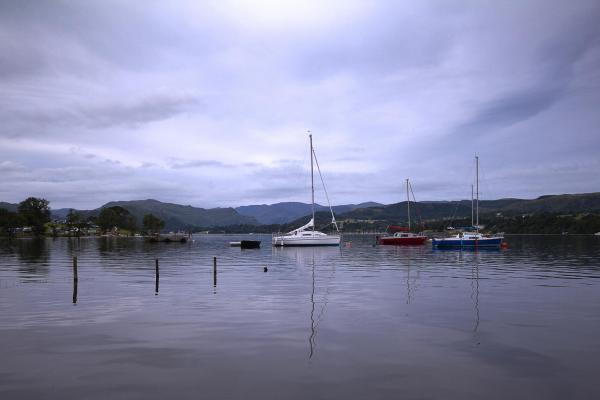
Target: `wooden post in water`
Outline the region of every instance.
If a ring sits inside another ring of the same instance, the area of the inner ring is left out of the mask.
[[[77,257],[75,255],[73,258],[73,293],[72,300],[73,304],[76,304],[77,302],[78,279],[77,261]]]
[[[158,258],[156,259],[155,260],[155,295],[158,295],[159,289],[159,262]]]
[[[215,288],[217,285],[217,256],[213,257],[213,284]]]

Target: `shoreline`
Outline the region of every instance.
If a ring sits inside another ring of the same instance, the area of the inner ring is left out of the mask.
[[[115,238],[124,239],[122,238],[135,239],[147,239],[152,236],[143,236],[125,235],[121,236],[117,235],[82,235],[78,237],[76,236],[62,236],[42,235],[40,236],[15,236],[11,237],[7,236],[0,236],[0,240],[14,240],[51,239],[65,238],[68,239]],[[600,235],[593,233],[575,233],[571,234],[553,233],[505,233],[503,237],[534,236],[591,236],[600,237]],[[231,232],[225,233],[193,233],[192,236],[247,236],[272,235],[271,233],[246,233],[242,232],[238,233]],[[385,232],[339,232],[343,235],[362,236],[375,236],[385,234]],[[441,235],[445,232],[434,232],[437,234]]]

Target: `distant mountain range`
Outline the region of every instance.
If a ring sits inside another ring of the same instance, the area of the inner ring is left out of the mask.
[[[0,207],[12,212],[16,212],[17,210],[18,205],[16,204],[4,202],[0,202]]]
[[[479,202],[479,208],[480,216],[499,213],[505,215],[512,215],[547,212],[552,213],[567,213],[600,212],[600,193],[550,195],[542,196],[535,199],[520,199],[510,198],[495,200],[484,200]],[[461,218],[471,217],[471,200],[462,200],[460,201],[427,201],[415,203],[411,202],[411,213],[413,218],[420,216],[423,219]],[[375,220],[402,221],[407,220],[407,207],[406,202],[354,210],[343,214],[339,219]]]
[[[258,224],[255,218],[241,215],[233,208],[217,208],[207,209],[194,207],[190,205],[181,205],[170,203],[164,203],[156,200],[148,199],[150,200],[128,201],[116,201],[107,203],[103,207],[121,206],[126,209],[136,217],[140,226],[144,215],[150,213],[165,221],[165,229],[175,229],[187,227],[207,227],[246,224],[254,225]]]
[[[252,205],[233,208],[216,208],[208,209],[163,202],[150,199],[129,201],[113,201],[93,210],[78,210],[84,217],[97,216],[104,207],[121,206],[133,214],[141,227],[144,214],[151,213],[165,221],[165,229],[173,230],[194,227],[208,228],[241,225],[287,225],[299,222],[311,212],[311,204],[296,202],[286,202],[267,205]],[[480,216],[493,214],[513,215],[545,212],[566,213],[600,212],[600,193],[549,195],[530,200],[513,198],[480,201]],[[406,202],[385,205],[372,202],[334,206],[337,220],[377,220],[401,223],[407,219]],[[425,201],[411,204],[411,213],[414,218],[431,219],[454,218],[468,218],[471,214],[471,200],[459,201]],[[52,217],[56,219],[64,219],[70,210],[68,208],[52,210]],[[327,220],[328,207],[316,205],[320,219]],[[16,212],[17,204],[0,202],[0,207]]]
[[[257,205],[241,206],[234,209],[240,214],[246,216],[255,218],[261,224],[285,224],[299,218],[310,214],[312,210],[311,204],[296,202],[282,202],[269,205]],[[346,213],[358,209],[370,207],[382,207],[382,204],[373,202],[366,202],[366,203],[332,206],[333,210],[336,215]],[[329,207],[315,204],[315,211],[328,211]]]
[[[105,204],[99,208],[94,210],[75,210],[81,213],[84,217],[97,216],[103,208],[118,206],[122,207],[128,210],[136,219],[138,226],[141,227],[144,215],[151,213],[165,222],[165,229],[170,230],[184,229],[192,227],[208,227],[247,224],[252,225],[257,225],[258,223],[255,218],[247,216],[241,215],[233,208],[217,208],[207,209],[195,207],[188,205],[182,205],[162,202],[152,199],[145,200],[121,201],[113,201]],[[70,209],[58,209],[52,211],[52,217],[56,219],[64,219],[68,213]]]

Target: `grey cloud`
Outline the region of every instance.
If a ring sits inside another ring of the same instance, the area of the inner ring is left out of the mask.
[[[209,167],[232,168],[233,166],[214,160],[191,160],[187,161],[182,161],[171,164],[171,168],[177,169],[196,168]]]
[[[50,200],[53,208],[71,207],[88,208],[94,208],[112,200],[146,198],[156,197],[166,200],[175,201],[179,197],[172,197],[183,195],[187,198],[193,198],[194,194],[186,189],[190,185],[184,185],[181,180],[170,176],[163,171],[151,171],[147,174],[144,168],[135,169],[113,162],[105,163],[99,162],[91,165],[71,166],[65,167],[3,170],[3,183],[0,187],[0,198],[12,201],[19,201],[29,195],[34,195],[44,197]],[[4,164],[0,163],[0,171]]]
[[[117,126],[128,128],[135,128],[148,123],[164,120],[185,112],[192,105],[196,103],[196,99],[189,96],[181,96],[157,94],[155,95],[129,101],[114,101],[109,103],[96,105],[75,105],[55,108],[49,105],[45,108],[26,108],[14,109],[14,106],[8,105],[0,112],[0,117],[4,122],[4,126],[0,130],[0,135],[21,136],[26,136],[29,132],[34,135],[53,130],[63,128],[83,127],[89,129],[100,129]]]
[[[158,164],[151,162],[143,162],[140,166],[140,168],[142,168],[146,169],[158,167]]]
[[[362,158],[358,156],[347,156],[343,157],[339,157],[333,160],[333,161],[338,162],[349,162],[358,161],[362,161]]]
[[[89,152],[84,149],[80,147],[71,147],[69,150],[71,154],[83,157],[84,158],[89,160],[94,159],[98,157],[98,155],[91,152]]]
[[[471,118],[459,125],[452,132],[451,139],[482,136],[497,129],[507,127],[528,120],[549,109],[566,96],[569,85],[573,78],[573,69],[577,62],[593,49],[597,49],[600,44],[600,26],[597,22],[600,15],[600,7],[594,7],[590,13],[579,15],[571,20],[567,25],[543,41],[542,45],[533,53],[531,71],[535,73],[523,87],[500,95],[490,100],[477,104],[473,104],[475,112]]]
[[[35,46],[21,40],[17,37],[10,35],[3,34],[0,27],[0,50],[3,55],[0,59],[0,80],[13,79],[38,74],[47,69],[47,62],[41,51]]]
[[[141,124],[167,119],[185,111],[186,107],[192,104],[196,103],[196,99],[188,96],[180,96],[156,95],[156,96],[144,98],[130,103],[113,104],[80,110],[80,115],[83,125],[94,128],[99,128],[117,125],[122,125],[134,127]]]
[[[597,3],[586,12],[583,12],[572,19],[554,35],[547,40],[540,49],[537,55],[537,60],[542,66],[542,72],[548,77],[559,79],[563,79],[572,75],[572,69],[574,64],[578,61],[591,49],[600,45],[600,26],[597,21],[600,16],[600,4]]]
[[[478,109],[475,116],[467,122],[456,129],[457,132],[461,132],[463,139],[467,134],[471,135],[475,132],[479,134],[486,132],[477,132],[479,130],[483,129],[487,130],[505,127],[531,118],[549,108],[562,97],[564,89],[559,87],[549,87],[544,86],[536,88],[521,90],[487,102]]]
[[[6,173],[18,171],[23,171],[26,169],[22,164],[18,163],[8,160],[4,161],[0,161],[0,171],[4,173]]]
[[[122,162],[118,160],[110,159],[107,158],[102,161],[102,163],[112,165],[121,165],[122,163]]]
[[[378,74],[390,74],[404,69],[417,68],[426,68],[443,62],[448,53],[452,48],[454,37],[451,24],[453,19],[452,13],[447,13],[444,17],[434,11],[426,1],[413,6],[424,11],[423,18],[415,18],[415,10],[401,3],[391,1],[385,2],[373,3],[371,11],[365,15],[343,24],[328,37],[318,39],[320,43],[311,43],[307,46],[294,46],[293,51],[300,53],[296,72],[302,76],[321,79],[329,75],[350,72],[371,75]]]
[[[271,202],[288,201],[291,199],[300,199],[297,201],[309,202],[311,196],[302,188],[297,187],[299,186],[280,184],[274,184],[267,187],[252,188],[241,193],[233,194],[229,200],[233,203],[239,203],[239,205],[246,205],[241,203],[239,198],[243,198],[245,202],[251,201],[254,202],[258,202],[262,199],[268,198]]]
[[[43,168],[32,171],[25,172],[19,179],[25,179],[31,183],[50,183],[73,182],[86,182],[90,181],[99,182],[105,181],[117,177],[126,178],[133,173],[124,168],[108,170],[99,168],[92,166],[84,166],[78,167],[72,166],[70,167],[48,168]]]
[[[24,74],[22,68],[27,66],[26,60],[43,61],[34,63],[37,67],[28,72],[39,72],[45,68],[49,70],[61,66],[60,72],[75,75],[88,72],[75,69],[61,62],[61,58],[71,58],[68,52],[77,47],[100,60],[122,68],[137,70],[144,70],[150,62],[158,63],[171,46],[176,46],[182,39],[176,26],[171,26],[167,30],[168,20],[162,20],[152,7],[141,7],[139,2],[118,2],[109,4],[101,1],[74,2],[68,1],[28,1],[8,1],[0,2],[0,20],[3,26],[10,28],[10,33],[18,33],[9,38],[26,45],[30,49],[14,60],[12,71]],[[67,53],[47,52],[48,46],[55,45],[58,39],[70,45],[64,49]]]

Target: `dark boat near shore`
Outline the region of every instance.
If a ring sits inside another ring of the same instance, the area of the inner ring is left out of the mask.
[[[253,240],[242,240],[241,243],[241,248],[244,249],[249,249],[260,248],[261,241]]]
[[[230,246],[235,247],[240,247],[243,249],[251,249],[260,248],[260,245],[261,241],[255,240],[242,240],[238,242],[230,242]]]

